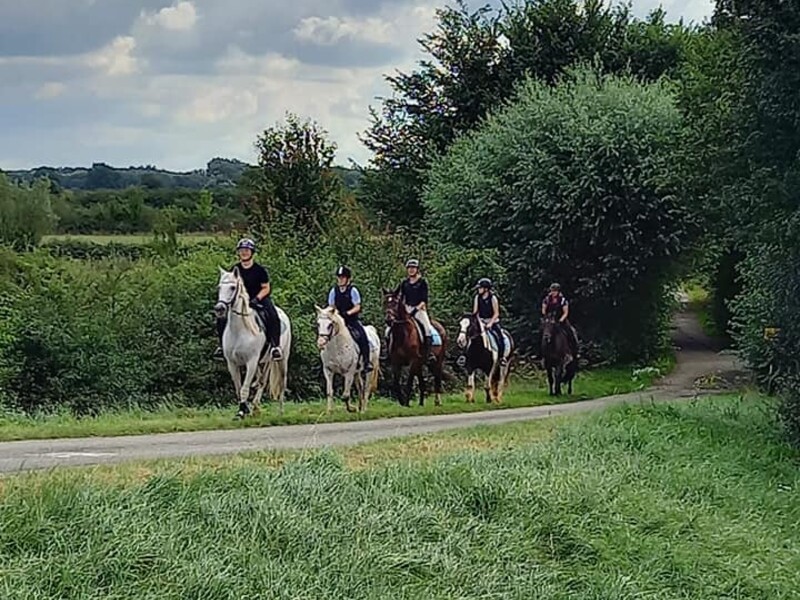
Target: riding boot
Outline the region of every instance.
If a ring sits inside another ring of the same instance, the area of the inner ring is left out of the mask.
[[[432,363],[434,358],[432,354],[433,342],[433,337],[429,334],[425,339],[423,351],[424,353],[424,363]]]

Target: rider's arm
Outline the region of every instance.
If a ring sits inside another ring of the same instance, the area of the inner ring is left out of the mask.
[[[351,287],[351,300],[353,304],[353,308],[346,312],[350,316],[360,313],[361,309],[361,297],[359,291],[355,287]]]
[[[264,278],[260,292],[256,295],[256,300],[261,301],[271,293],[271,285],[269,276],[268,272],[264,267],[263,272]]]
[[[476,295],[474,299],[473,306],[473,314],[478,314],[478,296]]]
[[[499,322],[500,316],[499,302],[495,296],[492,297],[493,315],[488,325],[490,327],[494,325],[495,323]]]
[[[541,314],[544,316],[546,316],[547,306],[547,299],[544,299],[542,303]]]
[[[569,313],[569,306],[568,302],[564,301],[562,305],[562,309],[563,309],[562,315],[560,319],[560,322],[564,322],[568,317]]]
[[[427,310],[428,298],[429,291],[427,281],[423,279],[421,283],[421,294],[422,300],[418,306],[418,309],[423,310]]]

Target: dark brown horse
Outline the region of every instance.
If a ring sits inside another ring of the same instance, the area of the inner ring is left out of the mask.
[[[409,407],[414,377],[418,380],[420,396],[419,404],[424,406],[425,384],[423,375],[424,359],[424,342],[414,318],[408,312],[406,306],[395,290],[383,289],[383,295],[386,324],[389,328],[388,357],[393,372],[393,392],[401,405]],[[443,368],[446,353],[447,335],[443,326],[434,319],[429,319],[441,338],[441,345],[432,347],[428,367],[434,378],[435,404],[441,406]],[[401,368],[409,366],[409,375],[405,387],[405,394],[402,393],[400,378]]]
[[[548,377],[549,395],[561,396],[561,385],[565,383],[568,387],[568,394],[572,395],[572,383],[577,371],[577,361],[572,354],[568,338],[561,325],[553,315],[542,318],[542,344],[541,348],[544,366]]]

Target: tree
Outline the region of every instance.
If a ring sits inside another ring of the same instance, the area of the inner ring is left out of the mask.
[[[623,358],[642,358],[658,350],[664,331],[665,290],[675,258],[680,254],[692,234],[680,188],[681,172],[675,168],[682,122],[671,88],[666,83],[639,84],[633,78],[602,75],[586,67],[570,70],[555,88],[530,78],[520,86],[516,101],[491,116],[478,130],[457,140],[445,156],[434,163],[424,197],[432,226],[441,239],[464,247],[496,249],[504,261],[510,283],[509,306],[526,324],[538,311],[538,303],[552,279],[560,282],[574,299],[571,312],[581,326],[583,335],[609,344],[609,351]]]
[[[285,123],[266,129],[259,137],[256,144],[259,155],[259,166],[244,172],[241,182],[247,193],[245,200],[252,225],[258,230],[264,231],[272,223],[278,221],[284,226],[294,226],[306,231],[314,230],[322,231],[327,220],[336,209],[341,191],[341,181],[332,168],[336,145],[327,139],[327,132],[311,120],[301,121],[296,115],[286,114]]]
[[[18,250],[26,250],[38,244],[44,235],[51,232],[56,222],[56,218],[51,205],[50,184],[49,179],[39,179],[31,185],[20,184],[16,185],[12,184],[4,174],[0,173],[0,242],[11,245]]]
[[[666,25],[663,11],[655,11],[645,22],[633,21],[626,6],[610,8],[601,0],[530,0],[495,11],[487,7],[471,12],[464,2],[438,11],[438,27],[419,42],[428,57],[420,62],[416,70],[387,77],[393,93],[383,100],[380,110],[371,109],[372,123],[361,139],[373,154],[369,170],[365,168],[360,200],[379,220],[397,225],[415,225],[423,215],[421,192],[430,163],[459,137],[479,124],[490,109],[511,98],[515,83],[529,76],[553,85],[567,68],[580,62],[597,59],[604,72],[617,73],[629,70],[641,80],[651,81],[677,70],[683,59],[683,45],[694,32],[681,25]]]

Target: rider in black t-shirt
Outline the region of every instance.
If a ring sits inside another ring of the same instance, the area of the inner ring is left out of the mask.
[[[250,300],[250,305],[261,314],[266,324],[266,334],[272,348],[271,353],[272,360],[282,360],[282,353],[280,347],[280,323],[278,314],[270,297],[271,293],[271,284],[268,272],[264,267],[253,260],[253,256],[256,249],[255,241],[248,238],[243,238],[238,242],[236,249],[240,260],[232,269],[237,267]],[[214,358],[223,358],[221,344],[222,337],[228,318],[217,318],[217,327],[220,343],[214,354]]]

